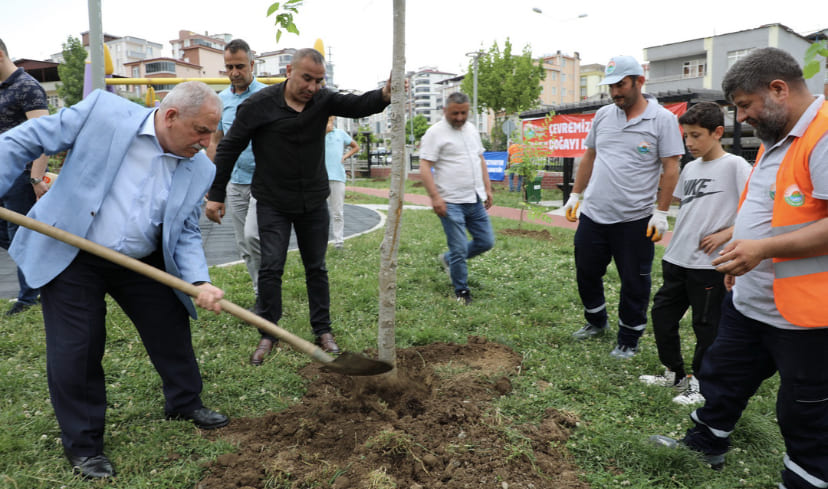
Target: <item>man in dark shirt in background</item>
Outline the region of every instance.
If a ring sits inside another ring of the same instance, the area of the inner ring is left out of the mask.
[[[329,216],[326,200],[329,194],[328,178],[324,160],[324,141],[328,117],[332,115],[353,118],[358,118],[382,111],[390,102],[390,78],[384,87],[358,96],[323,89],[326,72],[323,56],[313,48],[297,50],[287,68],[286,81],[260,90],[239,106],[231,129],[219,143],[214,161],[217,167],[216,176],[208,195],[207,210],[223,210],[226,185],[237,157],[251,140],[256,165],[251,188],[257,207],[262,259],[259,277],[257,314],[277,324],[282,314],[281,283],[292,226],[295,231],[305,270],[311,324],[317,343],[324,351],[334,354],[341,352],[331,332],[329,284],[325,262],[329,228]],[[278,339],[263,333],[261,341],[251,357],[251,364],[259,365]]]
[[[49,114],[46,93],[39,83],[11,60],[4,42],[0,38],[0,134],[29,120]],[[20,173],[11,188],[4,195],[0,195],[0,207],[26,215],[35,203],[48,189],[42,178],[48,167],[48,156],[42,155],[34,161],[29,163],[24,171]],[[38,299],[39,291],[30,287],[19,267],[17,271],[19,286],[17,301],[5,312],[5,316],[12,316],[22,312],[34,305]],[[0,220],[0,248],[8,250],[18,228],[17,224]]]

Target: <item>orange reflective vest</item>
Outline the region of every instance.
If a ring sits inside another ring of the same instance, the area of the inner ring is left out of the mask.
[[[828,216],[828,201],[817,199],[812,196],[813,190],[809,167],[809,158],[814,147],[828,130],[828,102],[825,102],[803,135],[793,141],[777,170],[771,226],[773,235],[779,235],[800,229]],[[773,258],[774,278],[773,287],[775,304],[783,317],[792,324],[805,327],[817,327],[828,326],[828,309],[823,303],[828,295],[828,254],[793,258]],[[739,206],[744,202],[750,180],[750,176],[741,195]],[[764,151],[763,145],[757,154],[757,166]]]
[[[508,166],[511,168],[512,164],[522,163],[523,159],[523,146],[519,144],[511,144],[508,148]]]

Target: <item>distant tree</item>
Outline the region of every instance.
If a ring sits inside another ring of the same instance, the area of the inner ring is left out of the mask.
[[[490,109],[496,114],[496,124],[491,136],[493,146],[499,149],[505,149],[505,137],[499,129],[500,125],[497,121],[518,112],[538,106],[541,89],[540,83],[545,77],[545,71],[541,65],[533,60],[531,50],[527,44],[520,55],[513,55],[511,42],[507,37],[502,51],[495,41],[488,52],[481,53],[478,59],[478,105],[476,109],[479,113]],[[473,94],[474,90],[473,63],[471,59],[467,74],[460,87],[465,94]]]
[[[63,49],[62,53],[64,61],[58,67],[58,72],[61,83],[57,88],[59,96],[64,100],[65,106],[71,106],[82,100],[83,96],[85,61],[87,57],[87,53],[79,39],[69,36],[66,42],[62,44]]]
[[[414,139],[415,143],[419,141],[425,133],[429,127],[429,124],[425,116],[418,114],[411,120],[406,118],[405,131],[405,140],[407,143],[411,141],[410,137],[412,124],[413,126]]]
[[[369,147],[371,147],[381,139],[373,133],[372,133],[367,125],[359,126],[356,136],[354,138],[360,147],[361,151],[361,159],[368,159]],[[366,140],[366,133],[368,137]]]

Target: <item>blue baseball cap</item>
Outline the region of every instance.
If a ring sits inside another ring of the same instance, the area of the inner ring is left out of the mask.
[[[610,59],[605,69],[605,78],[599,82],[599,85],[609,85],[617,83],[627,76],[643,76],[644,72],[641,66],[635,58],[631,56],[615,56]]]

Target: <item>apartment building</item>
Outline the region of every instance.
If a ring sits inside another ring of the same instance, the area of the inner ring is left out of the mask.
[[[60,83],[60,79],[58,73],[58,63],[47,61],[41,61],[21,58],[14,60],[15,66],[21,67],[31,76],[40,83],[46,93],[49,105],[57,109],[64,107],[63,99],[58,94],[57,88]]]
[[[580,75],[579,100],[588,100],[594,98],[600,99],[609,97],[609,90],[607,85],[599,85],[600,81],[604,78],[605,70],[605,65],[596,63],[594,64],[582,65],[580,68]]]
[[[138,61],[125,64],[129,71],[129,78],[193,78],[202,77],[202,66],[186,62],[182,60],[164,57]],[[127,91],[131,96],[140,97],[144,97],[148,87],[144,85],[128,85]],[[163,98],[175,85],[170,84],[153,85],[156,95],[159,100]],[[213,74],[214,77],[219,75]]]
[[[409,78],[409,85],[414,106],[413,111],[414,116],[423,115],[431,126],[442,118],[442,110],[444,106],[444,98],[440,83],[444,80],[451,78],[456,77],[455,73],[444,72],[439,70],[434,67],[422,67],[406,76]]]
[[[291,63],[293,56],[298,49],[292,48],[280,49],[280,50],[264,52],[260,55],[256,56],[256,64],[254,68],[254,74],[258,77],[285,77],[287,73],[287,66]],[[329,61],[329,57],[325,59],[326,74],[325,78],[327,88],[336,90],[338,86],[335,81],[335,65]]]
[[[580,98],[580,59],[578,51],[571,55],[558,51],[554,54],[540,56],[537,61],[545,69],[546,77],[541,82],[540,102],[544,105],[558,105],[577,102]]]
[[[199,34],[185,30],[180,30],[178,39],[169,40],[172,51],[172,58],[193,65],[197,65],[201,67],[200,77],[220,77],[224,75],[224,48],[233,37],[229,34],[217,34],[212,36],[207,33]]]
[[[706,89],[721,90],[721,83],[726,72],[735,63],[756,48],[775,47],[787,51],[797,58],[802,59],[812,40],[779,23],[761,25],[756,28],[685,41],[644,48],[644,59],[649,62],[648,92],[662,92],[670,90],[685,90]],[[826,90],[826,69],[824,64],[820,73],[806,81],[813,94],[823,94]]]
[[[151,58],[162,56],[162,44],[146,40],[142,38],[131,36],[116,36],[104,33],[104,42],[108,47],[113,65],[113,75],[125,77],[130,76],[129,71],[125,64]],[[81,44],[89,51],[89,31],[81,32]]]

